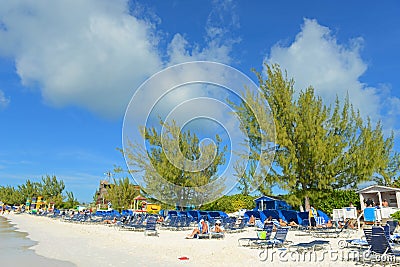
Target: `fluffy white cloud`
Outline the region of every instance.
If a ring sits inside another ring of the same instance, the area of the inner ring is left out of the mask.
[[[89,0],[79,4],[69,0],[59,1],[27,1],[3,1],[0,14],[0,55],[14,58],[17,72],[25,86],[39,89],[46,103],[58,107],[70,105],[77,105],[109,117],[121,116],[134,90],[147,78],[167,65],[193,60],[213,60],[229,63],[231,47],[234,42],[230,39],[225,41],[223,37],[230,31],[218,26],[219,14],[228,10],[227,1],[216,1],[205,27],[206,43],[203,48],[197,44],[189,44],[181,34],[176,34],[168,47],[169,62],[162,62],[164,57],[158,48],[157,29],[154,19],[138,19],[146,16],[144,9],[138,8],[133,14],[128,12],[128,0],[104,1]]]
[[[0,32],[0,54],[14,57],[17,71],[24,85],[38,87],[47,103],[57,106],[62,106],[73,104],[85,107],[92,111],[108,116],[121,115],[132,93],[132,88],[136,88],[143,80],[160,68],[161,64],[158,53],[152,38],[152,24],[136,18],[127,13],[128,8],[126,1],[88,1],[77,3],[73,1],[11,1],[3,2],[0,12],[0,19],[4,28]]]
[[[1,89],[0,91],[0,109],[4,109],[5,108],[9,105],[10,101],[10,99],[6,97],[3,91]]]
[[[235,6],[232,0],[221,0],[217,1],[213,1],[213,7],[207,19],[205,30],[205,46],[201,46],[198,44],[190,44],[183,35],[179,33],[175,34],[172,40],[168,46],[167,53],[169,57],[170,64],[174,64],[194,60],[211,60],[227,64],[231,63],[232,59],[230,55],[233,45],[241,41],[240,39],[234,35],[235,30],[240,27],[235,11]]]
[[[361,81],[360,78],[367,69],[367,65],[360,56],[360,49],[363,44],[363,38],[357,38],[350,40],[348,44],[344,45],[338,43],[336,38],[332,33],[329,28],[319,25],[316,20],[305,19],[300,32],[292,43],[288,46],[278,43],[271,50],[270,55],[264,60],[268,63],[279,63],[282,69],[286,69],[289,76],[294,78],[296,90],[304,89],[310,85],[314,87],[317,93],[323,98],[326,103],[332,103],[336,97],[343,98],[348,94],[351,102],[361,113],[364,117],[369,116],[375,121],[380,119],[389,123],[390,119],[400,108],[399,98],[390,97],[390,91],[383,86],[379,88],[369,86]],[[392,112],[388,112],[387,106],[382,105],[390,99]],[[394,124],[384,124],[388,128],[393,128]]]

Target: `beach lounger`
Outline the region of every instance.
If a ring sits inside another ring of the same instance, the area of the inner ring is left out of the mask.
[[[124,230],[139,231],[144,231],[145,227],[145,224],[144,224],[146,217],[145,215],[139,215],[139,216],[135,218],[131,221],[126,224],[121,224],[120,230]]]
[[[205,233],[195,234],[195,238],[200,239],[211,239],[211,235],[209,223],[208,221],[204,222],[208,225],[207,226],[208,231]],[[199,224],[199,229],[201,229],[201,227]]]
[[[313,237],[320,238],[332,238],[345,237],[343,238],[349,237],[351,233],[349,227],[350,220],[347,220],[344,225],[340,228],[322,228],[310,229],[309,231]]]
[[[231,224],[229,228],[226,229],[226,232],[240,232],[244,231],[245,225],[246,227],[247,222],[243,219],[237,227],[236,225],[236,221]]]
[[[266,225],[262,231],[257,231],[257,237],[253,237],[241,238],[238,239],[238,245],[241,246],[251,246],[252,242],[258,241],[262,241],[269,240],[271,236],[273,229],[273,225]]]
[[[303,242],[295,244],[289,245],[288,250],[290,251],[294,251],[302,253],[302,252],[309,251],[317,251],[329,248],[330,242],[327,240],[312,240],[314,241],[307,242]]]
[[[362,259],[363,264],[369,263],[369,264],[373,265],[376,263],[382,265],[397,263],[399,262],[399,255],[400,257],[399,251],[394,250],[391,245],[386,235],[383,227],[377,226],[372,226],[372,233],[370,242],[369,253],[363,253],[364,257]]]
[[[273,239],[256,241],[252,242],[252,246],[256,246],[260,248],[272,248],[285,246],[288,242],[286,240],[287,235],[290,228],[291,227],[281,227],[277,229],[275,235]]]
[[[359,239],[355,239],[339,240],[338,243],[338,247],[343,249],[344,248],[348,248],[355,247],[360,249],[369,247],[371,243],[372,233],[372,228],[368,228],[366,226],[363,230],[364,232],[364,237]]]
[[[144,232],[144,235],[147,236],[151,235],[158,236],[158,233],[156,229],[157,219],[155,216],[149,216],[146,220],[146,224]]]

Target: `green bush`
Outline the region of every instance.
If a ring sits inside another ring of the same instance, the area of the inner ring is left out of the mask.
[[[213,202],[207,204],[201,207],[202,210],[218,210],[223,211],[227,213],[229,213],[237,211],[240,209],[253,209],[255,206],[254,199],[257,197],[252,196],[248,196],[240,194],[235,194],[237,195],[224,196],[217,200]]]
[[[400,211],[396,211],[395,213],[391,214],[391,218],[395,219],[396,220],[400,220]]]
[[[323,211],[329,215],[332,214],[333,210],[337,208],[348,207],[351,202],[357,209],[361,209],[359,195],[353,190],[334,190],[332,193],[328,194],[322,198],[316,199],[311,198],[311,204],[316,208]]]

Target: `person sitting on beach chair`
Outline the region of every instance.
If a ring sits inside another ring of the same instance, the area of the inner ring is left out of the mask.
[[[117,223],[117,219],[118,218],[114,217],[113,220],[104,220],[103,223],[108,224],[116,224]]]
[[[221,222],[222,221],[218,220],[214,223],[216,224],[211,228],[211,232],[218,233],[222,233],[224,232],[224,228],[221,224]]]
[[[288,226],[288,225],[283,219],[279,218],[279,225],[282,226]]]
[[[264,228],[269,225],[272,225],[273,227],[273,231],[276,231],[277,228],[281,227],[280,222],[279,222],[271,216],[269,216],[264,222]],[[283,223],[285,222],[283,221],[282,221]]]
[[[289,226],[294,227],[298,227],[299,225],[293,220],[295,219],[290,219],[288,224],[286,225]]]
[[[248,222],[248,225],[254,226],[255,225],[256,217],[255,219],[254,215],[251,215]]]
[[[346,228],[355,229],[355,225],[356,221],[355,219],[348,219],[344,222],[339,221],[338,224],[339,228],[343,228],[348,229]]]
[[[162,216],[158,216],[157,221],[155,222],[160,223],[164,222],[164,217]]]
[[[264,225],[273,225],[273,220],[272,216],[270,216],[264,221]]]
[[[285,222],[283,219],[279,218],[279,224],[281,227],[290,226],[294,227],[298,227],[298,224],[292,219],[288,222],[290,223]]]
[[[204,219],[201,219],[198,227],[197,227],[193,230],[191,234],[186,237],[187,239],[191,239],[192,238],[196,235],[201,234],[207,234],[208,232],[208,226]]]

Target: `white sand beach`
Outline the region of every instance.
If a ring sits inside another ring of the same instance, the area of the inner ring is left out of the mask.
[[[30,239],[39,242],[32,248],[38,254],[46,257],[70,262],[78,266],[160,266],[354,266],[355,262],[344,262],[335,258],[335,256],[329,256],[327,252],[322,262],[295,260],[287,255],[279,260],[278,256],[279,249],[274,249],[275,253],[273,261],[270,257],[263,262],[260,258],[261,249],[252,249],[238,246],[238,237],[255,237],[254,229],[249,228],[245,232],[237,233],[227,233],[225,239],[220,240],[214,239],[184,239],[190,231],[181,231],[159,230],[159,236],[145,236],[143,232],[120,231],[116,228],[103,225],[77,224],[65,222],[45,217],[34,216],[26,214],[12,214],[5,215],[21,231],[27,232]],[[287,239],[294,243],[311,241],[315,239],[309,236],[296,236],[297,231],[289,231]],[[338,238],[330,238],[330,251],[340,251],[337,246]],[[357,237],[362,235],[361,230],[353,235]],[[187,257],[187,260],[180,260],[179,257]]]

